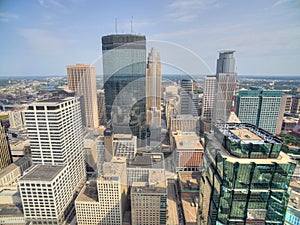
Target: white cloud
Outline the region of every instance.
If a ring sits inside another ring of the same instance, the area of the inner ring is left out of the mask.
[[[18,19],[19,17],[18,15],[11,13],[4,12],[0,12],[0,22],[7,22],[12,19]]]
[[[60,8],[65,8],[65,6],[60,2],[56,0],[38,0],[38,1],[40,5],[41,6],[47,8],[51,6],[57,7]]]
[[[168,5],[168,9],[169,13],[166,15],[172,20],[178,22],[191,22],[198,18],[199,15],[204,11],[213,8],[218,7],[221,5],[219,0],[175,0]]]

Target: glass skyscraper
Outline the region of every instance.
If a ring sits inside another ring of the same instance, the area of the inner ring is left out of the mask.
[[[240,90],[237,99],[236,113],[238,117],[242,123],[250,123],[255,125],[275,135],[278,124],[281,102],[282,95],[282,91],[270,90],[264,90],[261,88],[253,88],[250,90]]]
[[[260,225],[283,224],[289,196],[288,187],[296,165],[287,154],[281,152],[282,141],[263,129],[259,129],[255,125],[243,123],[222,123],[214,125],[214,132],[206,135],[205,150],[203,160],[203,170],[200,185],[199,211],[198,224],[212,225],[216,224],[237,225],[255,224]]]
[[[146,79],[146,39],[144,35],[122,34],[112,34],[114,35],[102,36],[102,43],[103,65],[106,112],[107,120],[110,121],[115,133],[131,133],[143,139],[145,135],[146,119],[146,103],[145,99],[146,95],[145,83]]]

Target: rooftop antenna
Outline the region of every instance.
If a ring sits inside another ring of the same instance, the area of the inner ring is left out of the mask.
[[[117,28],[117,18],[115,18],[115,33],[117,34],[118,33]]]
[[[133,15],[131,18],[131,33],[133,33]]]

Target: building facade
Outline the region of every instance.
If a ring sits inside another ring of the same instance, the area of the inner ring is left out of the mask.
[[[203,167],[202,176],[200,180],[199,213],[198,224],[212,225],[213,224],[255,224],[260,225],[283,224],[289,196],[288,187],[296,165],[287,154],[281,152],[282,141],[274,136],[270,133],[251,124],[239,123],[224,123],[215,125],[213,133],[206,135],[205,150],[203,160]]]
[[[226,121],[231,111],[232,101],[234,94],[236,86],[236,80],[237,74],[235,68],[235,59],[233,55],[235,51],[228,50],[230,51],[221,51],[219,54],[219,58],[217,61],[216,80],[215,99],[214,103],[213,122],[214,123],[222,121]]]
[[[165,178],[162,182],[161,179],[162,175],[161,173],[152,171],[149,177],[149,182],[133,182],[131,190],[131,225],[137,225],[141,224],[146,225],[165,225],[167,218],[167,190]]]
[[[132,133],[140,139],[145,139],[146,135],[146,92],[145,88],[146,80],[146,39],[144,35],[122,34],[112,34],[114,35],[102,36],[103,76],[105,96],[106,116],[111,125],[116,133],[123,133],[130,134]]]
[[[281,127],[283,114],[280,114],[281,110],[282,101],[282,92],[273,90],[265,90],[258,88],[254,88],[251,90],[240,90],[238,96],[237,96],[236,114],[242,123],[248,123],[253,124],[273,134],[275,134],[279,125],[281,129]]]
[[[9,145],[8,138],[6,134],[5,129],[0,120],[0,171],[6,167],[11,163],[12,163],[12,158]]]
[[[67,216],[71,211],[74,198],[79,191],[86,179],[86,171],[84,159],[83,131],[79,97],[68,97],[63,99],[50,99],[32,103],[25,112],[25,117],[32,154],[32,161],[34,165],[30,171],[20,178],[19,183],[26,222],[37,224],[47,220],[50,224],[63,224],[68,219]],[[51,208],[49,213],[48,207]]]
[[[186,132],[179,131],[171,133],[173,138],[175,140],[171,142],[173,143],[172,149],[174,149],[175,153],[175,158],[176,172],[183,171],[200,171],[200,169],[202,161],[203,150],[204,150],[203,146],[201,145],[199,136],[194,132]]]
[[[203,101],[203,105],[201,119],[201,123],[200,128],[202,133],[211,131],[211,125],[213,117],[213,109],[215,97],[216,81],[216,76],[206,76],[204,80],[204,86]]]
[[[97,92],[97,99],[98,113],[98,117],[99,125],[106,125],[107,121],[106,116],[105,97],[104,90],[100,90],[98,91]]]
[[[93,129],[98,127],[99,122],[98,121],[97,93],[96,92],[96,76],[95,67],[90,65],[82,64],[77,64],[74,66],[67,66],[68,82],[68,88],[72,91],[83,98],[83,103],[84,107],[82,108],[84,116],[84,122],[85,126],[89,129]]]

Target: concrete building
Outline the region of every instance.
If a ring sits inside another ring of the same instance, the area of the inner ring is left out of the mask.
[[[99,124],[98,119],[98,107],[97,103],[96,80],[96,76],[95,67],[90,65],[82,64],[77,64],[74,66],[67,66],[68,82],[68,88],[72,91],[76,93],[77,95],[82,96],[83,102],[84,107],[82,109],[84,116],[83,120],[85,125],[87,129],[93,129],[97,128]]]
[[[296,114],[300,114],[300,95],[295,95],[297,96],[293,96],[292,99],[291,113]]]
[[[162,153],[138,153],[135,158],[127,161],[127,183],[130,188],[134,182],[148,182],[150,174],[154,171],[158,173],[162,174],[160,181],[163,181],[165,178],[165,162],[164,157]]]
[[[113,34],[102,37],[103,73],[103,77],[105,94],[106,116],[115,133],[132,134],[138,137],[142,143],[146,136],[146,88],[146,38],[144,35],[124,34]]]
[[[170,118],[170,124],[169,131],[171,135],[173,131],[174,132],[175,132],[179,130],[186,132],[194,132],[198,133],[199,131],[199,117],[191,115],[171,115]]]
[[[165,225],[167,218],[167,211],[166,213],[167,205],[167,190],[165,178],[162,182],[161,178],[163,175],[161,172],[152,171],[149,175],[149,182],[133,182],[131,190],[131,225],[137,225],[141,224],[146,225]]]
[[[285,216],[285,225],[291,225],[300,224],[300,201],[299,203],[300,195],[300,184],[295,181],[291,181],[290,185],[291,191],[290,198],[289,198],[287,210]]]
[[[79,97],[69,97],[62,99],[50,99],[43,101],[31,103],[25,113],[26,124],[32,152],[32,159],[34,166],[20,178],[19,185],[26,222],[30,222],[33,224],[38,224],[46,221],[50,224],[63,224],[69,219],[68,216],[72,214],[74,198],[80,190],[86,178],[86,174],[84,158],[83,132]]]
[[[173,142],[172,140],[173,145],[172,148],[175,152],[175,156],[176,172],[183,171],[200,171],[200,167],[202,162],[202,157],[204,149],[200,142],[200,139],[198,135],[194,132],[186,132],[179,131],[175,132],[172,132],[172,136],[174,140]]]
[[[9,145],[8,138],[5,131],[5,127],[2,124],[0,120],[0,171],[6,167],[11,163],[12,163],[12,158]]]
[[[214,103],[213,122],[214,123],[222,121],[226,121],[231,111],[232,99],[236,86],[236,79],[237,75],[235,65],[235,59],[233,55],[235,51],[227,50],[229,51],[219,51],[219,59],[217,60],[216,79],[215,99]]]
[[[105,97],[105,95],[104,90],[98,90],[97,93],[97,100],[98,112],[98,116],[99,126],[102,125],[106,125],[107,121],[106,116]]]
[[[260,225],[279,224],[283,224],[289,196],[288,187],[296,165],[294,161],[286,154],[281,151],[283,142],[270,133],[251,124],[239,123],[226,123],[215,125],[213,133],[206,135],[205,148],[203,159],[203,166],[204,168],[200,182],[199,211],[198,224],[255,224]]]
[[[285,102],[284,113],[290,114],[291,112],[292,106],[292,102],[293,96],[291,95],[283,95],[283,98]]]
[[[194,82],[193,80],[189,80],[183,79],[185,80],[181,80],[180,99],[180,114],[190,114],[194,116],[198,116],[198,95],[193,93],[194,89]]]
[[[22,225],[26,224],[23,212],[22,211],[18,206],[12,205],[4,205],[0,204],[1,211],[0,212],[0,224],[5,225]]]
[[[24,113],[25,107],[21,108],[15,108],[9,111],[9,117],[10,129],[17,130],[24,130],[25,128],[25,122]]]
[[[212,121],[213,117],[213,110],[215,98],[216,80],[216,76],[206,76],[204,80],[204,84],[203,103],[202,112],[200,124],[201,133],[208,132],[210,132],[212,127],[211,126]]]
[[[97,179],[97,183],[92,181],[87,184],[82,190],[78,196],[75,202],[77,221],[78,225],[93,225],[91,224],[104,225],[112,224],[117,225],[122,225],[123,221],[123,217],[128,206],[127,201],[127,186],[126,163],[126,159],[117,158],[113,158],[112,162],[108,162],[104,163],[103,168],[103,174]]]
[[[0,171],[0,191],[4,189],[9,189],[14,188],[12,189],[17,189],[18,180],[23,174],[23,172],[31,166],[31,158],[27,156],[25,156],[14,162],[12,163],[8,166]]]
[[[110,162],[113,157],[124,157],[128,159],[132,159],[134,158],[137,151],[137,137],[129,134],[115,134],[110,128],[106,128],[108,129],[105,129],[104,134],[99,136],[96,141],[97,154],[98,162],[98,174],[102,174],[102,166],[104,162]]]
[[[282,121],[283,113],[280,114],[282,104],[283,105],[285,104],[281,102],[282,96],[282,92],[274,90],[264,90],[260,88],[253,88],[250,90],[240,90],[238,96],[237,96],[236,114],[242,123],[248,123],[253,124],[273,134],[278,133],[278,130],[281,130]]]

